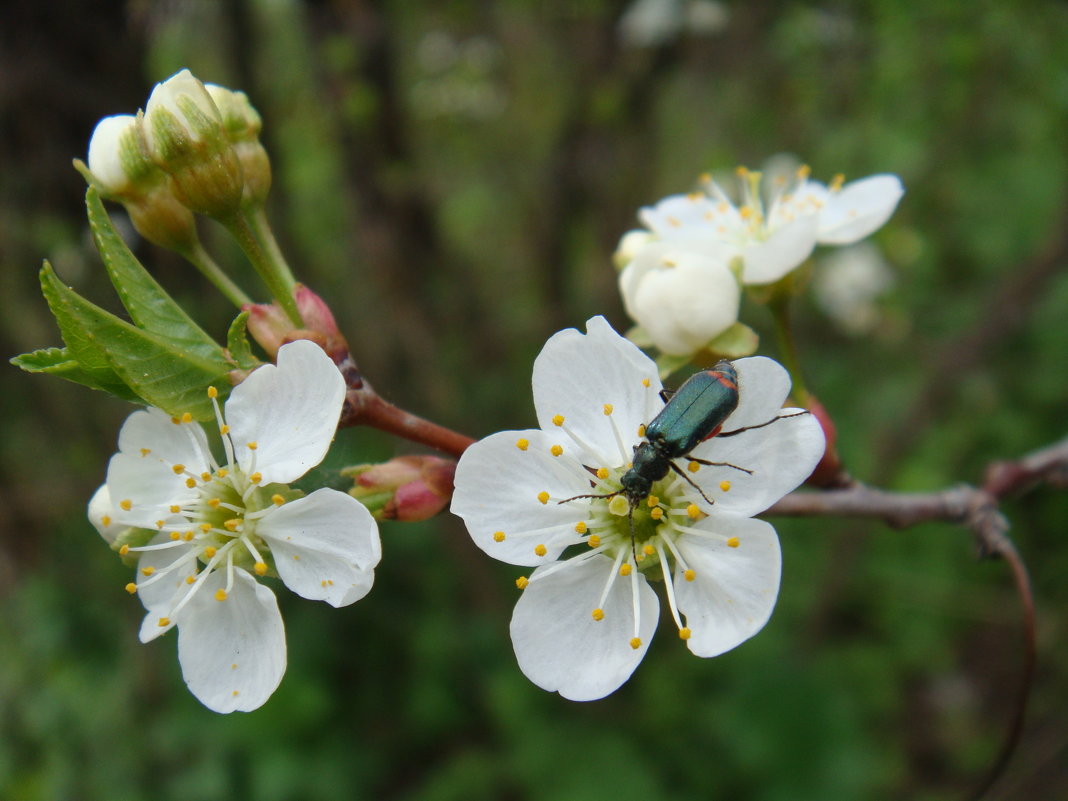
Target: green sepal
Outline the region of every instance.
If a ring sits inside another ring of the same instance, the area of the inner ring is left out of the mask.
[[[96,189],[90,185],[86,193],[87,214],[94,241],[121,302],[137,327],[171,344],[175,349],[206,361],[217,362],[225,361],[225,355],[222,349],[204,330],[200,328],[143,267],[114,228]]]
[[[694,356],[688,355],[673,355],[661,353],[654,359],[658,369],[659,377],[664,380],[690,363]]]
[[[14,357],[9,362],[27,372],[53,375],[90,388],[106,392],[131,402],[141,402],[140,398],[126,386],[113,370],[91,373],[82,368],[76,359],[72,357],[68,349],[53,347],[34,351]]]
[[[249,317],[249,311],[244,311],[237,316],[230,326],[227,335],[227,348],[231,359],[239,369],[246,370],[253,369],[261,364],[252,352],[247,336],[247,321]]]
[[[727,329],[708,342],[704,349],[718,358],[734,359],[751,355],[756,352],[759,344],[759,335],[748,326],[740,322],[736,322]]]
[[[128,392],[113,392],[111,387],[116,377],[146,403],[175,415],[188,412],[197,420],[214,420],[214,411],[206,392],[207,385],[214,384],[224,392],[230,385],[227,375],[232,368],[220,348],[217,359],[208,359],[175,346],[166,338],[138,328],[91,303],[61,283],[47,261],[40,274],[43,293],[58,323],[69,353],[83,370],[118,397],[127,398]]]

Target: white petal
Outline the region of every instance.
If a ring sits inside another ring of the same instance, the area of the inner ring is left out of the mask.
[[[628,312],[648,333],[654,343],[662,352],[673,355],[687,355],[695,352],[736,322],[740,298],[740,289],[737,281],[724,262],[683,250],[665,250],[652,269],[644,266],[645,254],[640,254],[625,272],[640,273],[640,277],[632,275],[621,275],[620,285]]]
[[[256,530],[270,545],[279,575],[287,587],[303,597],[314,600],[324,600],[336,607],[348,605],[365,596],[372,586],[375,568],[381,557],[381,546],[376,522],[365,507],[349,495],[324,487],[306,497],[289,502],[271,512],[258,522]]]
[[[515,608],[510,628],[514,648],[520,668],[533,683],[548,691],[557,691],[565,698],[578,701],[594,700],[608,695],[628,679],[643,657],[655,632],[659,611],[657,596],[641,575],[637,573],[641,645],[635,650],[630,643],[634,630],[632,577],[617,577],[603,606],[604,618],[598,622],[592,616],[614,564],[604,556],[594,556],[577,565],[569,565],[542,579],[537,577],[546,567],[535,571]]]
[[[117,452],[108,463],[107,483],[112,501],[116,521],[122,525],[155,528],[159,521],[171,518],[170,508],[174,505],[181,507],[196,498],[197,490],[186,485],[187,476],[175,473],[171,467],[152,455],[143,456]],[[122,509],[123,502],[129,502],[130,509]]]
[[[615,332],[602,316],[588,320],[586,336],[573,329],[562,330],[550,338],[535,361],[532,382],[535,407],[540,427],[550,433],[561,430],[552,423],[555,415],[563,415],[567,428],[573,431],[594,449],[598,461],[610,462],[616,467],[630,460],[632,446],[638,443],[637,427],[646,422],[661,387],[655,364],[634,345]],[[605,415],[605,404],[611,404],[612,415]]]
[[[277,365],[262,365],[235,388],[226,406],[226,414],[239,463],[248,473],[252,464],[263,476],[263,483],[289,483],[299,478],[323,459],[334,436],[345,395],[345,382],[333,361],[314,342],[299,340],[283,346],[278,352]],[[253,453],[247,446],[254,441],[256,449]]]
[[[781,554],[778,539],[773,527],[765,521],[717,515],[700,521],[697,527],[713,532],[707,536],[682,535],[676,543],[688,565],[696,573],[694,581],[685,581],[681,567],[676,566],[674,585],[678,607],[691,631],[687,645],[694,654],[704,657],[716,656],[735,647],[758,632],[769,619],[777,598],[781,571]],[[736,548],[727,544],[729,538],[737,538]]]
[[[186,579],[197,574],[198,564],[190,544],[182,542],[165,549],[143,552],[138,562],[136,581],[138,588],[137,594],[146,611],[139,633],[140,642],[147,642],[170,630],[180,619],[181,612],[177,619],[170,616],[176,604],[193,588]],[[150,541],[148,545],[158,545],[172,542],[167,534],[159,534]],[[166,575],[149,580],[179,560],[181,564]],[[154,571],[153,575],[144,576],[146,568]],[[169,622],[162,626],[159,621],[164,618],[169,618]]]
[[[131,180],[123,164],[122,155],[122,141],[132,134],[136,136],[137,118],[131,115],[115,115],[101,119],[96,126],[91,138],[88,151],[88,166],[95,179],[109,192],[120,193],[130,188]]]
[[[780,279],[803,262],[811,253],[816,243],[817,217],[813,215],[804,215],[774,230],[766,240],[748,245],[743,251],[744,266],[743,277],[745,283],[756,285],[772,283]]]
[[[221,115],[204,86],[188,69],[184,69],[162,82],[155,85],[146,105],[145,116],[150,122],[143,126],[149,150],[156,150],[154,126],[149,119],[164,109],[172,115],[192,141],[199,141],[201,137],[197,126],[192,124],[181,107],[179,98],[184,97],[194,102],[202,115],[209,119],[213,119],[221,125]]]
[[[821,244],[850,244],[867,236],[880,228],[892,215],[904,193],[903,185],[895,174],[879,174],[847,184],[838,192],[831,194],[819,217],[818,239]]]
[[[196,475],[210,468],[210,452],[203,428],[197,423],[175,423],[170,415],[157,408],[149,408],[132,413],[123,424],[118,437],[119,451],[126,454],[156,459],[168,467],[181,463]]]
[[[105,484],[99,487],[93,495],[88,504],[87,515],[92,524],[107,543],[112,544],[120,533],[129,527],[115,523],[115,515],[107,485]]]
[[[217,601],[214,594],[226,585],[226,571],[216,571],[206,579],[204,587],[190,603],[179,625],[178,655],[186,685],[202,704],[216,712],[251,711],[261,706],[277,688],[286,669],[286,647],[283,623],[274,594],[242,569],[234,569],[233,584],[225,601]]]
[[[825,444],[824,434],[815,416],[809,413],[787,416],[804,410],[786,408],[779,411],[781,417],[769,425],[729,437],[715,437],[699,445],[691,454],[697,458],[724,463],[751,471],[746,473],[728,466],[702,466],[697,473],[687,473],[715,503],[715,510],[745,516],[757,515],[807,479],[823,455]]]
[[[510,564],[536,566],[554,561],[566,547],[576,541],[575,525],[584,518],[589,506],[582,503],[560,504],[560,500],[592,492],[589,474],[570,453],[576,450],[565,436],[537,430],[499,432],[470,446],[459,460],[455,475],[451,511],[464,520],[475,543],[489,555]],[[566,450],[558,457],[551,456],[550,448],[555,444],[562,444]],[[537,495],[544,491],[550,495],[548,503],[541,503]],[[541,557],[534,551],[537,545],[544,545],[547,552]],[[519,440],[526,440],[526,451],[516,447]],[[494,537],[499,531],[505,536],[500,542]]]
[[[762,424],[774,418],[781,410],[790,392],[791,382],[789,374],[783,366],[772,359],[761,356],[736,359],[733,364],[738,374],[738,384],[739,400],[738,406],[725,423],[723,429],[729,431],[748,426]]]

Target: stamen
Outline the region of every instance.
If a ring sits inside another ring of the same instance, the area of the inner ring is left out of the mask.
[[[629,642],[632,649],[637,650],[641,647],[642,643],[641,639],[635,635]]]
[[[577,534],[583,535],[587,533],[588,527],[586,521],[579,521],[575,526],[575,530]]]
[[[534,549],[535,554],[539,557],[544,557],[547,552],[546,546],[543,544],[537,544]]]
[[[729,480],[722,480],[719,485],[721,491],[726,492],[730,491],[732,485]]]
[[[599,608],[595,608],[591,613],[594,620],[600,622],[604,617],[604,613],[603,609]]]
[[[521,590],[525,589],[528,585],[529,581],[527,577],[520,576],[516,580],[516,584],[517,588]]]
[[[554,444],[550,449],[550,453],[555,457],[560,456],[563,452],[563,447],[558,444]]]
[[[261,577],[265,575],[268,571],[268,565],[264,562],[256,562],[254,565],[254,571],[257,575]]]
[[[136,594],[137,590],[137,586],[134,582],[130,582],[125,585],[125,589],[130,595]]]
[[[684,628],[679,629],[679,638],[685,641],[689,639],[692,634],[691,629],[687,627],[682,627]]]
[[[526,451],[529,447],[529,440],[525,438],[521,438],[516,441],[516,447],[522,451]]]
[[[667,563],[666,556],[660,543],[658,542],[656,548],[656,552],[660,558],[661,564],[666,568],[662,571],[664,580],[664,585],[670,611],[678,629],[681,631],[683,627],[677,606],[671,573],[666,567]]]
[[[738,548],[740,544],[740,539],[736,536],[729,538],[726,542],[727,546],[731,548]]]
[[[551,496],[547,491],[541,491],[537,496],[538,501],[543,505],[547,504]]]
[[[603,607],[619,572],[619,567],[623,560],[626,554],[625,549],[620,549],[614,559],[613,567],[609,572],[608,576],[597,604],[598,609]]]
[[[599,547],[601,543],[601,540],[599,536],[594,534],[587,539],[587,543],[589,547],[594,548]]]
[[[496,531],[492,536],[493,540],[499,543],[505,541],[506,537],[505,532],[501,531]]]
[[[225,601],[227,598],[227,593],[225,589],[220,588],[220,589],[216,591],[214,597],[216,601]]]

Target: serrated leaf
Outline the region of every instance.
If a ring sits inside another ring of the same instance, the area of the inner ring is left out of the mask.
[[[197,420],[213,420],[214,410],[206,394],[207,385],[228,386],[227,374],[232,366],[224,357],[208,359],[182,349],[168,340],[130,324],[91,303],[60,282],[48,264],[41,271],[42,286],[49,304],[57,318],[70,352],[80,366],[96,378],[108,368],[127,386],[148,403],[175,415],[188,412]]]
[[[114,228],[96,189],[90,185],[86,194],[87,213],[93,237],[106,269],[123,305],[136,326],[159,337],[185,352],[212,361],[225,358],[221,347],[195,323],[143,267]]]
[[[250,370],[262,363],[253,355],[247,336],[247,321],[250,313],[246,311],[239,314],[232,323],[229,328],[227,336],[227,346],[230,357],[240,369]]]
[[[14,357],[9,362],[27,372],[53,375],[90,388],[107,392],[127,401],[138,403],[142,400],[126,386],[116,374],[112,372],[113,380],[104,385],[97,381],[95,376],[83,370],[67,349],[55,348],[47,348]]]

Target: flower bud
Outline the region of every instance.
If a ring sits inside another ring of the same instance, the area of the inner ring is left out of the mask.
[[[238,209],[242,200],[244,182],[240,161],[224,130],[221,114],[203,84],[187,70],[183,70],[164,82],[156,85],[149,99],[142,123],[147,151],[151,159],[173,178],[175,193],[188,208],[195,212],[218,218],[230,218]]]
[[[323,299],[301,283],[294,287],[293,297],[303,322],[303,327],[295,326],[277,301],[267,304],[247,304],[241,308],[249,312],[248,329],[254,339],[273,360],[283,344],[299,339],[306,339],[317,342],[335,362],[340,362],[349,352],[348,344],[339,330],[332,313]]]
[[[263,205],[269,191],[272,178],[270,161],[266,151],[258,139],[263,121],[245,93],[213,84],[205,84],[205,88],[220,112],[223,128],[241,164],[244,181],[242,203],[245,207]]]
[[[621,238],[613,257],[613,262],[618,270],[622,270],[629,264],[640,249],[646,244],[655,240],[655,235],[643,229],[636,229],[625,233]]]
[[[449,503],[452,495],[456,461],[440,457],[411,455],[398,457],[382,464],[357,466],[342,471],[344,475],[355,478],[355,485],[348,493],[366,505],[376,518],[413,522],[424,520],[436,515]]]
[[[741,293],[738,281],[725,261],[691,251],[677,249],[666,243],[652,242],[641,248],[620,275],[619,286],[627,312],[646,332],[654,345],[666,355],[687,356],[700,350],[737,321]]]
[[[154,244],[186,254],[196,247],[198,240],[193,214],[172,194],[170,177],[153,163],[147,154],[138,118],[132,115],[116,115],[103,119],[98,123],[90,140],[87,165],[75,159],[75,167],[105,198],[123,203],[137,232]]]

